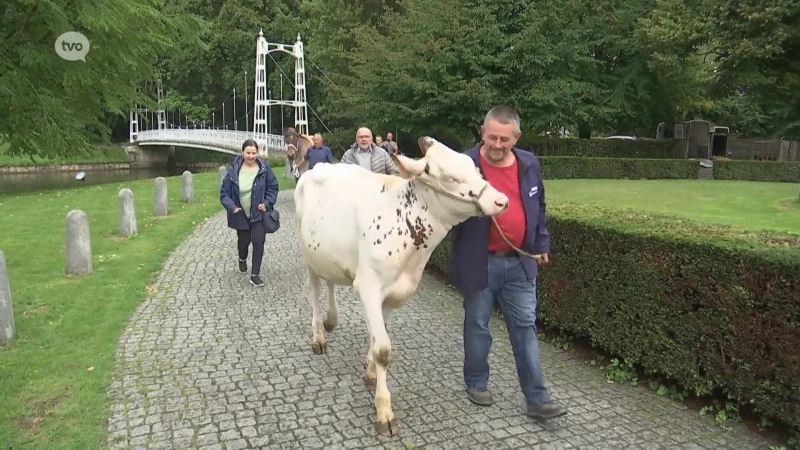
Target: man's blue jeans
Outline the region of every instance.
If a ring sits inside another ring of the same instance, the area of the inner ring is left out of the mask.
[[[499,302],[508,331],[512,346],[521,388],[529,404],[543,404],[551,401],[549,392],[545,387],[541,368],[537,334],[535,323],[537,302],[536,293],[536,280],[529,280],[519,258],[513,257],[503,258],[490,255],[488,265],[488,289],[466,295],[464,299],[465,318],[464,327],[464,346],[465,350],[464,371],[464,381],[468,388],[486,388],[489,376],[489,355],[492,339],[488,327],[495,301]]]

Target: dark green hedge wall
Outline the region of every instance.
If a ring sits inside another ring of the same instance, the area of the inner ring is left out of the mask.
[[[800,162],[749,161],[729,160],[714,160],[714,178],[718,180],[733,180],[752,181],[779,182],[800,183]]]

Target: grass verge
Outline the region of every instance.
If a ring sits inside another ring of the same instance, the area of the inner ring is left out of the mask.
[[[129,162],[124,150],[119,145],[113,144],[100,144],[94,147],[89,155],[77,155],[70,157],[46,158],[38,157],[34,157],[33,160],[28,156],[19,156],[7,154],[9,148],[9,144],[0,144],[0,166],[27,166],[39,164],[72,164]]]
[[[168,255],[204,219],[221,210],[217,173],[201,173],[194,176],[196,204],[180,203],[181,177],[168,177],[170,215],[165,218],[152,217],[153,180],[143,180],[0,197],[0,248],[6,255],[14,307],[17,337],[8,347],[0,347],[0,448],[92,449],[104,447],[107,420],[110,415],[107,388],[122,327],[146,295],[149,286]],[[84,278],[64,275],[64,242],[66,213],[73,209],[83,209],[89,216],[94,272]],[[117,192],[125,186],[134,191],[139,234],[129,239],[118,237]],[[282,189],[294,186],[278,174]]]
[[[545,182],[547,198],[562,202],[568,202],[609,207],[678,217],[695,221],[739,227],[754,230],[767,230],[800,233],[800,202],[798,198],[800,185],[790,183],[714,180],[603,180],[571,179],[567,180],[549,180]]]

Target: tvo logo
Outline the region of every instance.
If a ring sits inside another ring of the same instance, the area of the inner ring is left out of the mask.
[[[86,62],[85,58],[88,53],[90,48],[90,44],[87,38],[81,33],[72,31],[64,33],[58,37],[55,43],[55,51],[61,58],[70,61],[75,61],[79,60]]]

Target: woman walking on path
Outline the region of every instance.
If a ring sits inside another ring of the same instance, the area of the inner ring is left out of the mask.
[[[243,143],[241,155],[235,157],[221,186],[220,201],[228,213],[228,226],[237,230],[238,240],[238,266],[241,273],[247,273],[247,260],[249,245],[253,245],[252,269],[250,283],[260,288],[264,284],[259,275],[263,256],[266,234],[264,222],[266,213],[272,210],[277,199],[279,184],[277,179],[268,163],[258,157],[258,144],[253,140],[248,140]]]

